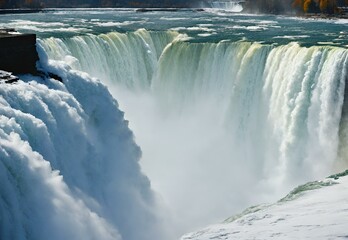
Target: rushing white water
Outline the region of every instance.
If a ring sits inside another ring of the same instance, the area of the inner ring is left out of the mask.
[[[212,8],[216,9],[220,9],[233,12],[240,12],[244,9],[243,8],[240,4],[240,1],[221,1],[217,0],[215,1],[211,1],[210,4]]]
[[[223,219],[227,215],[251,204],[277,198],[299,183],[325,176],[333,171],[334,166],[347,166],[345,153],[337,153],[346,131],[341,116],[348,63],[348,51],[342,48],[325,46],[302,47],[296,43],[278,46],[244,42],[196,43],[180,41],[185,37],[174,32],[149,32],[144,29],[128,34],[115,33],[81,36],[63,39],[54,38],[42,39],[40,44],[52,59],[67,61],[72,68],[85,71],[99,78],[107,85],[124,110],[143,152],[141,164],[145,172],[149,177],[155,190],[161,194],[164,200],[177,218],[176,233]]]
[[[164,47],[174,39],[178,34],[175,32],[153,33],[151,34],[144,29],[141,29],[133,33],[122,34],[120,33],[111,33],[98,36],[93,35],[83,36],[79,36],[65,40],[54,38],[45,39],[43,46],[48,53],[51,59],[62,60],[69,63],[73,68],[86,71],[90,74],[106,81],[118,80],[124,86],[134,89],[143,89],[149,87],[151,78],[156,68],[157,60],[161,54]]]
[[[142,174],[138,163],[141,153],[139,147],[133,142],[133,135],[123,117],[123,113],[118,108],[118,104],[111,96],[104,85],[84,73],[71,70],[66,64],[55,62],[47,62],[44,52],[41,52],[41,69],[58,74],[63,78],[64,84],[52,79],[35,77],[29,75],[20,77],[24,80],[14,84],[1,84],[0,95],[0,178],[2,183],[0,189],[0,239],[163,239],[167,239],[160,231],[165,229],[160,222],[156,207],[156,199],[150,188],[149,180]]]

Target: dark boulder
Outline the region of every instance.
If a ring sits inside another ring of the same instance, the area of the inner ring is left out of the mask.
[[[18,74],[31,73],[33,74],[36,73],[36,63],[39,59],[36,49],[36,34],[20,34],[12,31],[12,29],[6,29],[4,30],[0,30],[0,69]]]

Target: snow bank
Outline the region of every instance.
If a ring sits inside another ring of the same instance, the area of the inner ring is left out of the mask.
[[[222,239],[226,240],[239,239],[311,239],[322,240],[348,238],[347,224],[348,220],[348,176],[341,174],[321,181],[313,182],[300,186],[295,189],[287,196],[275,204],[252,207],[241,214],[226,220],[224,223],[211,226],[199,231],[184,235],[180,240],[199,240]]]

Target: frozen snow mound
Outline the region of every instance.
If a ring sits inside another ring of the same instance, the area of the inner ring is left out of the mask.
[[[344,239],[348,238],[347,224],[348,220],[348,171],[343,173],[334,175],[322,181],[311,182],[296,188],[285,197],[276,203],[271,205],[256,206],[249,208],[242,213],[228,219],[222,223],[208,227],[202,230],[184,235],[180,240],[201,240],[222,239],[226,240],[239,239],[314,239]]]

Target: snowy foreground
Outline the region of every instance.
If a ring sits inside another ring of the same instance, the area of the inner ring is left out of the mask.
[[[348,239],[348,177],[346,172],[321,181],[308,183],[295,189],[288,195],[277,203],[270,205],[252,207],[246,210],[241,214],[226,220],[224,223],[216,225],[210,226],[202,230],[184,235],[180,240],[199,240],[222,239],[226,240],[235,239],[268,239],[272,238],[279,239],[344,239]]]

